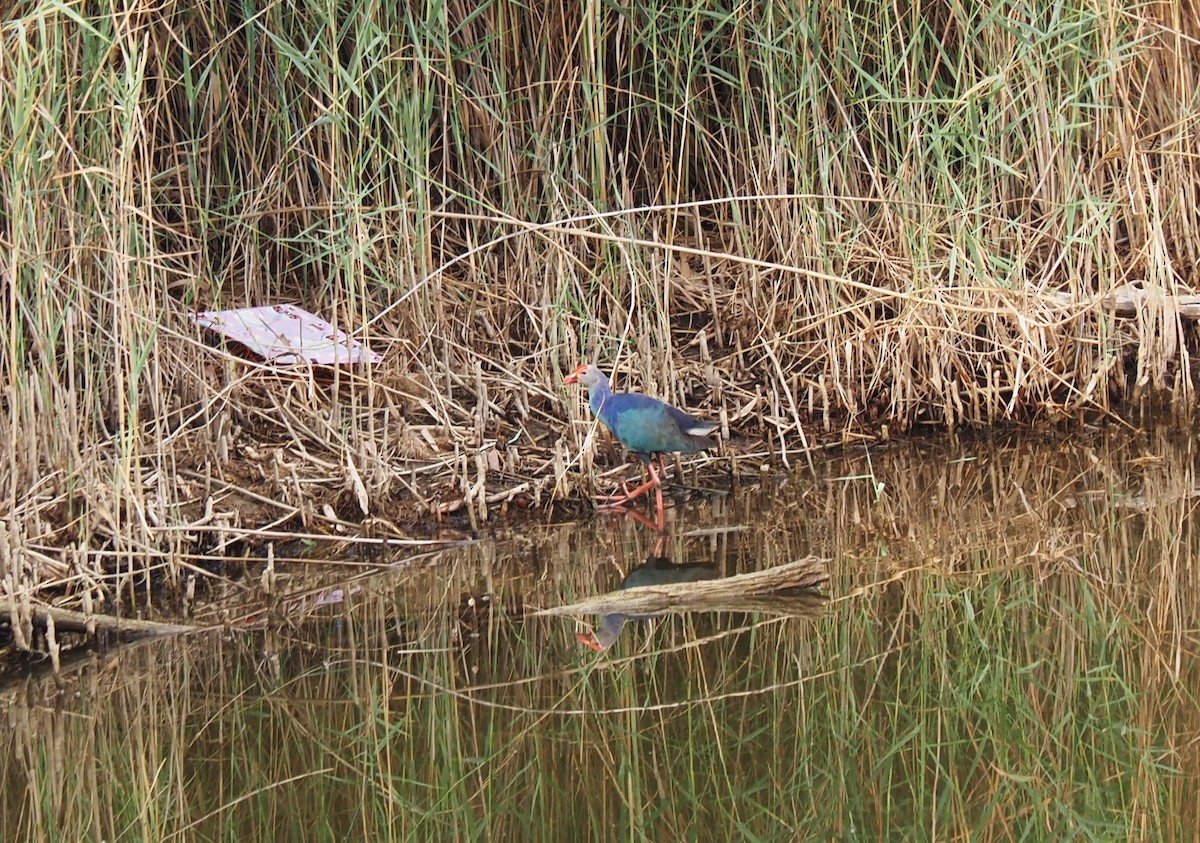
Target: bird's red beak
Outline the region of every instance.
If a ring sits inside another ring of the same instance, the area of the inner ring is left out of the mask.
[[[564,384],[573,384],[579,382],[579,376],[587,369],[587,364],[581,365],[564,379]]]
[[[603,649],[592,633],[588,632],[579,632],[574,635],[579,642],[597,652],[603,652]]]

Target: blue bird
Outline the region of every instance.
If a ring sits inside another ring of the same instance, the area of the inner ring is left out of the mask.
[[[651,489],[656,490],[656,507],[659,524],[663,523],[663,503],[660,477],[655,470],[652,460],[656,455],[665,475],[664,453],[694,453],[712,447],[713,443],[708,437],[717,427],[716,423],[698,421],[683,411],[648,396],[636,393],[613,393],[608,377],[594,364],[584,363],[564,379],[565,384],[577,383],[588,389],[591,411],[612,433],[625,449],[631,452],[647,465],[651,480],[634,490],[601,498],[616,506],[630,501]]]

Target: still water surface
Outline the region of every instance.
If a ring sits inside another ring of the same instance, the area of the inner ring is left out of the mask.
[[[28,679],[4,691],[7,727],[0,743],[0,840],[388,840],[1195,839],[1200,816],[1200,619],[1195,436],[1186,432],[1112,432],[854,448],[822,458],[815,469],[670,509],[666,539],[619,514],[544,528],[420,558],[366,578],[304,566],[280,571],[274,620],[266,627],[136,644],[97,656],[59,678]],[[827,600],[804,599],[785,610],[690,613],[620,623],[529,614],[616,588],[626,576],[700,580],[769,568],[811,555],[828,559]],[[594,626],[604,650],[596,653],[575,638]]]

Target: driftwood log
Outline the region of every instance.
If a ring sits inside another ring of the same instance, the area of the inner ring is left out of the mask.
[[[827,559],[808,557],[765,570],[712,580],[626,588],[567,605],[542,609],[532,613],[536,616],[560,616],[594,614],[606,615],[649,616],[673,612],[712,611],[760,611],[784,614],[810,615],[820,611],[827,599],[812,592],[829,580]]]

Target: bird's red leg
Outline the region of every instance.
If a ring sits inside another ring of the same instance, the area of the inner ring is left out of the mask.
[[[605,496],[609,502],[606,506],[616,507],[635,499],[651,489],[656,489],[656,502],[657,528],[661,530],[665,524],[663,500],[661,486],[661,479],[655,471],[653,462],[647,462],[647,468],[651,479],[624,496]]]
[[[621,494],[616,493],[601,495],[595,495],[594,500],[607,502],[608,505],[616,506],[631,499],[636,494],[630,492],[627,479],[621,479]]]
[[[631,517],[645,527],[660,533],[664,532],[664,527],[662,523],[657,524],[653,523],[647,518],[634,510],[628,509],[620,505],[610,505],[605,507],[606,511],[617,513]],[[655,555],[661,555],[659,552]]]
[[[665,520],[660,479],[654,472],[653,464],[649,463],[648,468],[652,478],[650,482],[634,491],[632,497],[642,493],[649,487],[653,485],[656,491],[656,523],[652,523],[646,518],[632,510],[625,508],[624,501],[606,504],[602,507],[607,510],[617,511],[630,516],[644,525],[660,533],[665,532]]]
[[[662,557],[666,538],[666,534],[659,536],[656,540],[652,554],[655,557]],[[661,528],[659,532],[662,532]]]
[[[656,493],[656,513],[660,531],[665,523],[663,499],[661,480],[654,470],[653,463],[649,463],[648,467]],[[660,453],[659,458],[661,462],[662,457]]]
[[[627,491],[621,495],[615,495],[597,496],[597,500],[604,500],[608,502],[608,505],[615,505],[622,504],[635,499],[656,486],[658,481],[654,479],[638,487],[631,491]],[[652,477],[654,473],[651,468]]]
[[[657,492],[657,501],[658,521],[660,525],[665,524],[664,517],[661,483],[661,478]],[[662,478],[665,478],[667,473],[663,454],[659,453],[657,456],[662,473]]]
[[[594,495],[594,499],[598,501],[603,501],[605,507],[617,507],[643,493],[646,489],[642,487],[637,488],[631,492],[627,481],[622,481],[620,493]]]
[[[606,506],[617,506],[635,499],[651,489],[658,487],[661,481],[654,469],[652,462],[647,462],[647,466],[651,479],[645,483],[630,491],[627,485],[623,483],[623,495],[612,495],[596,496],[596,499],[606,501]]]

